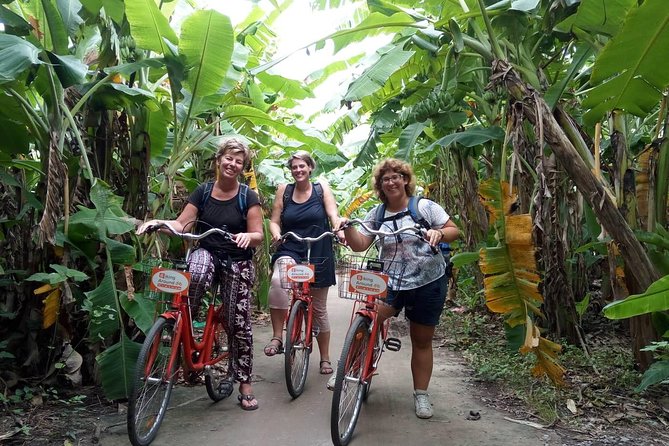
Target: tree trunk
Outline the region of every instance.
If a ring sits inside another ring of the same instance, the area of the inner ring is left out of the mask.
[[[595,213],[600,222],[618,245],[622,256],[631,273],[641,288],[645,290],[655,281],[659,279],[659,275],[650,261],[645,251],[614,203],[610,199],[602,183],[596,178],[558,124],[546,102],[539,93],[521,79],[517,72],[505,61],[497,60],[492,62],[493,74],[490,81],[492,86],[500,85],[506,88],[511,97],[522,104],[525,115],[535,126],[540,141],[545,140],[551,147],[560,163]],[[635,351],[639,363],[644,370],[649,364]],[[649,344],[652,339],[640,339],[638,344]]]

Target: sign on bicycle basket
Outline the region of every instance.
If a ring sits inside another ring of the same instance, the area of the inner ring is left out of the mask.
[[[386,274],[361,270],[353,269],[350,271],[349,292],[356,293],[383,298],[387,296],[388,277]]]
[[[296,282],[300,283],[305,282],[314,282],[315,278],[314,265],[310,264],[296,264],[289,267],[286,272],[288,280],[291,282]]]
[[[164,292],[174,294],[181,293],[189,289],[188,288],[190,283],[190,273],[175,270],[160,268],[157,267],[152,269],[150,287],[151,290]]]

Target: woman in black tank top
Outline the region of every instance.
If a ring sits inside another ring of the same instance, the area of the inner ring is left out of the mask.
[[[288,165],[295,182],[289,185],[282,184],[278,186],[274,202],[270,224],[270,230],[273,242],[279,240],[282,233],[292,231],[303,237],[317,237],[332,227],[339,228],[339,217],[336,203],[328,183],[312,183],[310,176],[315,167],[314,159],[306,152],[298,151],[289,158]],[[333,372],[329,354],[330,328],[326,308],[328,288],[335,283],[334,258],[331,237],[312,245],[311,257],[327,259],[322,264],[316,265],[316,280],[312,287],[314,318],[314,326],[318,328],[317,341],[320,353],[320,374],[329,374]],[[274,268],[269,295],[269,302],[273,331],[273,336],[264,349],[265,355],[272,356],[282,351],[283,343],[282,337],[284,324],[289,306],[289,297],[286,291],[280,287],[278,268]],[[306,245],[290,240],[282,244],[272,258],[274,264],[279,257],[287,257],[298,262],[306,257]]]

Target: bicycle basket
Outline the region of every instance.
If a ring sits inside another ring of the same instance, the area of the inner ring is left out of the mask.
[[[315,271],[329,259],[326,257],[312,257],[310,264],[303,263],[297,264],[291,257],[281,257],[275,261],[276,263],[275,267],[279,267],[279,275],[281,288],[286,289],[292,289],[298,286],[303,282],[315,282]]]
[[[389,290],[399,289],[406,264],[395,260],[381,260],[375,257],[360,255],[347,255],[342,257],[338,263],[338,269],[340,276],[338,281],[339,297],[360,301],[367,301],[371,298],[384,300]]]
[[[187,304],[194,310],[198,308],[203,298],[207,298],[208,285],[212,283],[213,275],[213,268],[208,265],[191,262],[187,262],[182,259],[170,259],[148,258],[133,267],[135,271],[134,280],[137,289],[144,290],[141,296],[145,299],[155,302],[156,313],[163,312],[173,300],[175,294],[183,293],[187,298]]]

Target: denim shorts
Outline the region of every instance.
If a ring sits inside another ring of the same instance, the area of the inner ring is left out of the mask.
[[[411,321],[423,325],[430,326],[434,326],[438,325],[445,301],[446,294],[448,286],[448,277],[444,275],[439,279],[417,288],[409,290],[402,290],[389,293],[386,303],[393,306],[397,311],[396,316],[404,307],[406,316]]]

